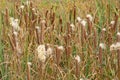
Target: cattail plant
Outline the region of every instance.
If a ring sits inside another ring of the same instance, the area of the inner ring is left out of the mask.
[[[8,8],[6,8],[5,13],[5,22],[7,26],[9,23],[9,12]]]
[[[102,76],[103,72],[102,64],[103,62],[103,52],[106,48],[106,47],[105,43],[100,43],[99,46],[99,57],[100,69],[100,73]]]
[[[77,78],[78,80],[79,78],[80,73],[79,75],[80,72],[78,71],[80,71],[79,66],[81,60],[79,55],[76,55],[75,57],[76,69],[76,74],[75,74]]]
[[[117,56],[118,60],[118,71],[117,76],[118,74],[118,79],[120,79],[120,49],[117,50],[117,54],[118,58]],[[120,44],[120,32],[118,32],[117,35],[117,42],[119,42]],[[116,46],[120,48],[119,46],[120,46],[120,45],[119,45]]]
[[[45,63],[47,58],[46,55],[45,45],[39,45],[36,50],[38,56],[39,62],[38,67],[39,75],[39,77],[40,75],[42,80],[44,75],[45,70],[44,72],[45,68]]]
[[[96,28],[92,29],[94,30],[94,38],[93,36],[94,48],[98,47],[97,46],[97,29]]]
[[[61,16],[59,16],[59,26],[60,32],[63,32],[63,28],[62,24],[63,22]]]
[[[83,20],[81,22],[81,36],[82,46],[83,48],[84,42],[85,44],[87,37],[86,26],[86,22],[87,21]]]
[[[30,68],[32,64],[30,63],[32,62],[28,62],[27,65],[27,80],[31,80],[30,77],[31,79],[30,74]]]
[[[37,43],[40,44],[40,36],[39,33],[40,35],[40,30],[39,26],[36,26],[36,33],[37,39]]]
[[[93,22],[93,17],[89,14],[85,17],[87,17],[88,27],[88,34],[90,35],[92,33],[93,27],[92,20]]]
[[[76,8],[75,3],[74,1],[74,5],[73,14],[74,15],[73,17],[74,21],[74,25],[75,24],[76,16]]]
[[[64,49],[64,47],[63,46],[59,46],[57,47],[56,48],[56,63],[58,67],[60,63],[61,62],[62,52]]]
[[[44,43],[44,39],[45,29],[46,26],[45,25],[46,21],[44,20],[41,21],[41,25],[40,36],[40,44]]]

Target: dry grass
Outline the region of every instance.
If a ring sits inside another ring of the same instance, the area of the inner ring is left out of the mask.
[[[0,69],[0,79],[3,80],[26,80],[24,79],[31,80],[119,80],[120,78],[120,36],[119,29],[120,31],[119,25],[120,27],[119,18],[119,6],[117,0],[100,0],[102,1],[96,0],[77,0],[73,1],[69,0],[45,0],[41,1],[37,0],[35,2],[31,1],[27,4],[23,0],[16,2],[10,1],[6,2],[6,0],[1,0],[0,7],[1,12],[0,29]]]

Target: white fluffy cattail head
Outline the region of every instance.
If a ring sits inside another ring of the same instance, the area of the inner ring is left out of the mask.
[[[18,21],[18,19],[14,19],[12,16],[10,19],[10,23],[14,30],[15,31],[19,31],[20,29]]]
[[[100,43],[99,46],[100,48],[105,49],[106,49],[106,45],[104,43]]]
[[[93,16],[92,18],[91,14],[87,14],[86,18],[87,17],[92,23],[93,20]]]
[[[39,33],[40,31],[40,27],[38,26],[34,27],[36,28]]]
[[[27,65],[31,66],[33,64],[31,62],[27,62]]]
[[[84,20],[82,20],[81,23],[82,26],[86,26],[86,23],[88,23]]]
[[[75,26],[72,22],[72,24],[70,24],[70,26],[73,32],[74,30],[75,32]]]
[[[25,3],[27,6],[30,5],[30,1],[27,0]]]
[[[14,31],[13,34],[17,37],[18,36],[18,32]]]
[[[106,30],[106,28],[104,28],[101,30],[105,32]]]
[[[80,22],[83,20],[79,17],[77,17],[77,21]]]
[[[111,23],[110,24],[114,25],[115,23],[115,21],[111,21]]]
[[[53,51],[54,50],[50,47],[49,46],[46,52],[46,56],[49,57],[51,54],[52,56]]]
[[[110,47],[110,51],[116,50],[116,45],[114,44],[113,43]]]
[[[46,54],[45,45],[39,45],[36,50],[38,55],[38,57],[41,62],[45,62],[46,58]]]
[[[120,32],[117,32],[117,35],[120,36]]]
[[[62,46],[58,46],[57,48],[62,51],[64,50],[64,47]]]
[[[77,55],[76,54],[75,59],[79,64],[81,60],[79,55]]]
[[[120,49],[120,42],[116,42],[118,43],[113,43],[110,47],[110,51],[116,50]]]
[[[24,9],[24,5],[21,5],[20,8],[21,9],[23,10]]]

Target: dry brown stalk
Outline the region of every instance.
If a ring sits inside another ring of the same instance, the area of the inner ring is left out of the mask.
[[[118,49],[117,52],[118,64],[118,71],[117,74],[119,80],[120,78],[120,49]],[[117,42],[120,42],[120,35],[117,35]]]

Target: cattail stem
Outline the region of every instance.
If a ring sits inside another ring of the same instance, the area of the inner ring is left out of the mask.
[[[98,47],[97,46],[97,32],[95,27],[94,30],[94,39],[93,40],[94,44],[94,48]]]
[[[73,9],[74,15],[74,23],[75,25],[76,15],[76,10],[75,1],[74,4],[74,11]]]
[[[67,46],[65,47],[66,55],[67,65],[69,68],[70,64],[70,56],[72,52],[72,47],[71,46]]]
[[[102,76],[103,71],[102,70],[102,49],[103,48],[99,47],[99,56],[100,68],[100,73]]]
[[[30,80],[30,66],[31,65],[27,64],[27,80]]]
[[[40,42],[39,37],[40,39],[39,34],[39,30],[40,29],[36,28],[36,33],[37,39],[37,43],[40,44]]]
[[[60,18],[59,16],[59,20],[60,28],[59,26],[60,32],[63,32],[62,20],[61,16]]]
[[[44,43],[44,38],[45,26],[45,21],[44,19],[41,23],[41,27],[40,36],[40,44]]]
[[[88,34],[90,35],[92,32],[92,23],[89,18],[87,18],[88,26]]]
[[[61,53],[59,49],[57,47],[56,50],[56,62],[58,67],[60,62],[61,57]]]
[[[10,24],[9,23],[9,13],[8,8],[6,8],[5,13],[5,17],[6,25]]]
[[[117,76],[118,74],[118,79],[120,79],[120,49],[118,49],[117,52],[118,64],[118,71]],[[118,33],[117,38],[117,42],[120,42],[120,35]]]
[[[119,15],[115,14],[115,22],[113,28],[114,32],[115,32],[117,28],[118,16]]]
[[[75,61],[76,63],[76,74],[75,74],[78,80],[79,78],[79,64],[77,60]]]
[[[10,43],[14,52],[15,49],[15,46],[9,34],[8,33],[8,37],[10,41]]]

